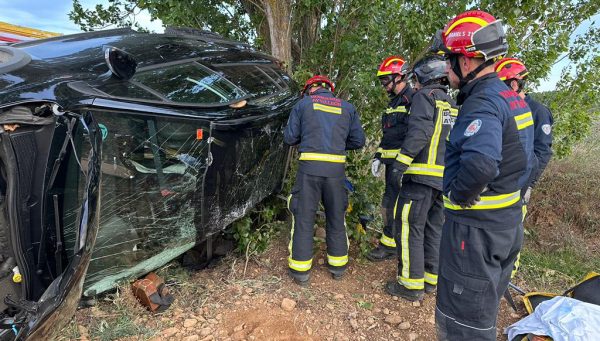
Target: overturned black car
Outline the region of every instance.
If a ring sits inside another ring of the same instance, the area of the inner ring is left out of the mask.
[[[226,227],[262,200],[279,189],[285,175],[288,151],[282,140],[282,130],[298,92],[290,78],[282,71],[276,60],[243,44],[225,40],[215,34],[186,30],[172,30],[166,34],[147,34],[123,29],[66,36],[0,47],[0,339],[51,339],[60,324],[71,317],[82,294],[93,296],[114,287],[118,280],[140,276],[167,263]]]

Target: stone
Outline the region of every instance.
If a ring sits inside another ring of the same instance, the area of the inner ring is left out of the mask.
[[[402,330],[406,330],[410,328],[410,322],[407,321],[400,323],[401,324],[397,327]]]
[[[326,304],[326,308],[330,310],[334,310],[334,306],[331,304]]]
[[[162,331],[161,334],[164,338],[168,338],[174,336],[178,331],[178,329],[174,327],[170,328],[169,328]]]
[[[202,337],[212,334],[212,330],[209,328],[203,328],[202,330],[201,328],[200,334]]]
[[[243,323],[239,325],[234,328],[234,332],[238,332],[244,329],[245,328],[245,324]]]
[[[378,294],[374,294],[374,298],[377,299],[379,299],[381,296]]]
[[[413,307],[420,307],[421,305],[420,301],[413,301],[412,304]]]
[[[388,308],[384,308],[383,310],[383,314],[385,315],[389,315],[390,314],[390,310]]]
[[[307,328],[307,334],[309,335],[313,335],[313,331],[312,328],[308,327]]]
[[[244,331],[240,331],[233,333],[231,336],[232,340],[237,341],[239,341],[244,340],[246,335],[245,335]]]
[[[390,315],[385,318],[385,322],[392,325],[397,325],[401,323],[403,318],[397,315]]]
[[[416,333],[409,333],[408,338],[409,341],[413,341],[417,340],[418,336]]]
[[[367,318],[367,322],[370,326],[371,325],[375,323],[375,319],[373,317],[369,317]]]
[[[336,294],[334,297],[334,299],[339,300],[343,299],[344,297],[344,295],[342,294]]]
[[[247,294],[251,294],[253,291],[253,289],[251,288],[246,288],[245,291]]]
[[[399,297],[395,296],[394,296],[391,298],[395,301],[398,301]]]
[[[199,340],[199,336],[197,335],[193,335],[185,337],[184,336],[183,341],[197,341]]]
[[[427,319],[427,322],[431,324],[435,324],[435,318],[436,317],[432,316],[431,317]]]
[[[510,314],[511,318],[516,319],[520,319],[521,317],[521,315],[517,313],[513,312]]]
[[[195,319],[186,319],[183,324],[185,328],[190,328],[196,325],[198,321]]]
[[[214,340],[214,336],[213,335],[209,335],[204,338],[200,340],[202,341],[210,341]]]
[[[351,326],[354,331],[358,330],[359,326],[358,322],[354,319],[350,319],[350,321],[349,321]]]
[[[399,338],[401,334],[400,332],[393,332],[392,335],[394,338]]]
[[[250,296],[246,295],[243,295],[242,298],[243,300],[247,300],[250,299]]]
[[[281,308],[284,310],[289,312],[290,311],[294,310],[296,303],[294,300],[288,298],[284,298],[281,303]]]

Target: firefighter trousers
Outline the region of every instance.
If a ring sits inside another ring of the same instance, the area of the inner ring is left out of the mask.
[[[410,181],[402,184],[394,212],[396,233],[395,238],[398,249],[398,282],[406,288],[413,290],[424,290],[424,284],[437,285],[440,241],[443,222],[443,200],[441,191],[426,185]]]
[[[292,214],[292,225],[291,236],[288,248],[290,253],[288,264],[292,272],[305,273],[311,269],[313,257],[313,241],[315,217],[319,204],[322,200],[325,211],[326,223],[327,262],[330,271],[339,274],[345,270],[348,262],[348,240],[345,223],[345,215],[348,202],[344,181],[345,177],[323,177],[297,172],[296,181],[288,202],[288,207]]]
[[[496,340],[496,322],[500,300],[507,288],[513,266],[523,242],[523,225],[509,226],[505,229],[488,230],[463,224],[447,219],[444,225],[440,248],[440,274],[437,292],[436,311],[436,326],[439,340]]]
[[[393,168],[391,164],[385,164],[385,187],[382,202],[382,210],[384,225],[382,234],[380,240],[380,244],[389,249],[394,250],[396,248],[394,224],[394,209],[400,188],[395,182],[392,173]]]

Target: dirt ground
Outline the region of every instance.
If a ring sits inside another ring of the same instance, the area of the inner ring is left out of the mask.
[[[316,255],[310,285],[306,287],[297,286],[287,275],[287,253],[285,237],[275,241],[268,251],[246,262],[244,257],[225,257],[217,267],[193,273],[187,282],[173,283],[170,288],[177,299],[168,310],[160,314],[149,314],[137,303],[130,290],[121,290],[119,301],[80,310],[75,319],[79,339],[113,339],[101,334],[94,334],[92,328],[98,329],[98,319],[110,318],[115,306],[125,306],[125,314],[130,314],[140,333],[120,340],[295,340],[435,340],[434,316],[435,296],[427,294],[423,301],[413,303],[388,295],[384,290],[384,283],[395,276],[396,260],[373,263],[351,257],[348,274],[340,281],[333,280],[326,270],[324,244],[320,245]],[[507,339],[500,333],[504,328],[518,320],[521,316],[514,313],[503,299],[498,325],[498,340]]]

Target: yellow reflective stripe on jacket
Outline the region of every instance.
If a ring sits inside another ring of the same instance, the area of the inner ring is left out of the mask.
[[[380,239],[380,243],[386,246],[394,248],[396,247],[396,244],[394,238],[388,237],[383,232]]]
[[[289,268],[290,268],[297,271],[301,271],[301,272],[310,270],[312,266],[312,259],[305,261],[300,261],[292,259],[291,256],[288,258],[288,262]]]
[[[404,174],[423,175],[427,175],[437,177],[443,177],[444,170],[444,166],[428,164],[412,163]]]
[[[343,108],[339,107],[330,106],[318,103],[313,103],[313,109],[316,110],[330,113],[334,114],[338,114],[338,115],[342,114],[342,109]]]
[[[328,254],[327,253],[328,264],[334,266],[343,266],[347,264],[348,262],[348,255],[340,256],[332,256]]]
[[[401,153],[398,153],[397,157],[396,155],[396,160],[400,162],[409,166],[410,166],[413,160],[414,159],[410,157]]]
[[[448,197],[444,196],[444,207],[448,209],[455,210],[474,210],[497,209],[509,207],[516,203],[520,200],[520,190],[512,193],[499,195],[489,196],[481,196],[481,200],[476,204],[468,208],[462,208],[458,205],[451,202]]]
[[[300,156],[299,160],[306,161],[320,161],[338,163],[344,163],[346,159],[345,155],[328,154],[318,153],[301,153]]]
[[[426,272],[424,274],[424,281],[429,284],[433,285],[437,285],[438,279],[438,275]]]
[[[398,282],[404,286],[405,288],[415,290],[424,289],[424,278],[416,279],[412,279],[407,277],[401,276],[398,277]]]
[[[412,204],[412,200],[407,203],[403,205],[401,216],[401,249],[402,269],[401,276],[405,278],[410,278],[410,264],[409,241],[409,233],[410,229],[409,220],[409,216]]]
[[[534,123],[531,111],[514,117],[517,125],[518,130],[521,130],[525,128],[534,124]]]
[[[291,205],[292,195],[291,193],[288,197],[287,202],[287,207],[290,212],[292,220],[292,225],[290,235],[290,240],[288,246],[288,250],[291,258],[292,253],[293,241],[294,232],[295,228],[295,219],[294,214],[291,210]]]
[[[430,141],[430,145],[429,150],[427,164],[436,164],[437,154],[438,156],[438,150],[440,139],[441,134],[443,130],[443,112],[446,110],[450,111],[451,107],[449,103],[442,101],[436,99],[435,104],[437,108],[437,117],[433,134]]]
[[[405,113],[407,112],[406,107],[402,106],[399,106],[395,108],[387,108],[385,111],[386,114],[397,113]]]
[[[385,150],[387,149],[378,148],[376,152],[381,154],[381,158],[396,158],[396,156],[400,153],[400,149],[393,149]]]

